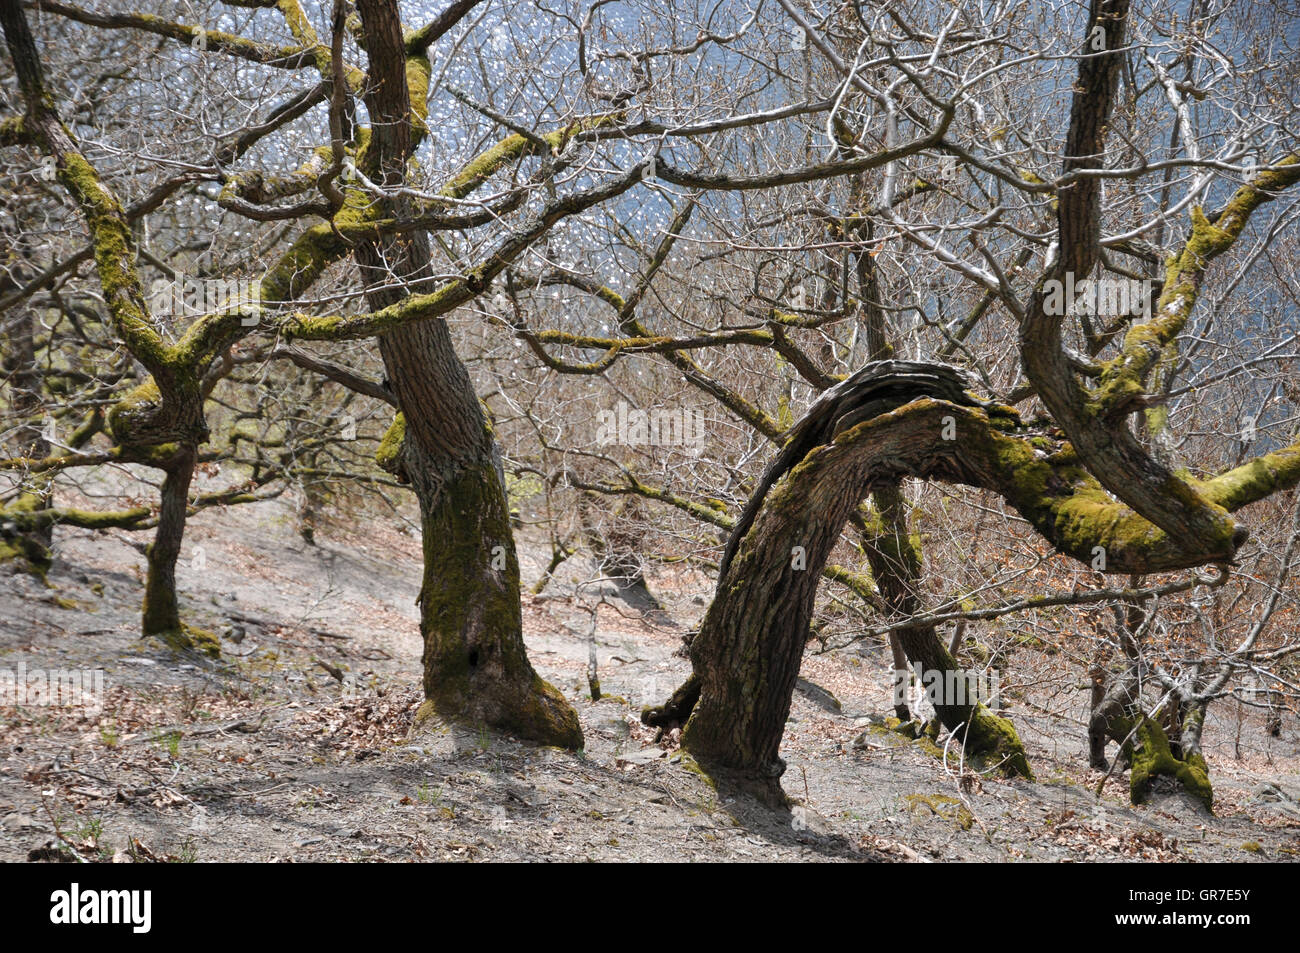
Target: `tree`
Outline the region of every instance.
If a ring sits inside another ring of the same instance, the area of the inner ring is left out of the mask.
[[[92,176],[55,166],[74,202],[64,209],[28,179],[5,226],[21,253],[0,294],[21,329],[10,350],[13,483],[0,527],[10,551],[41,557],[57,524],[157,527],[147,599],[154,629],[186,636],[168,576],[189,511],[323,481],[400,482],[414,490],[426,546],[421,608],[428,716],[492,724],[545,740],[577,741],[570,709],[534,675],[523,650],[512,516],[542,526],[553,554],[539,587],[572,556],[592,555],[592,573],[633,579],[649,565],[717,591],[689,647],[695,676],[646,717],[665,728],[685,722],[684,744],[707,767],[776,794],[781,733],[802,656],[889,642],[895,681],[936,678],[932,725],[987,769],[1030,770],[1008,718],[946,689],[995,669],[1011,677],[999,704],[1017,704],[1046,639],[1089,661],[1092,763],[1116,743],[1137,798],[1157,763],[1200,789],[1199,730],[1211,705],[1292,704],[1290,488],[1297,482],[1292,299],[1295,74],[1260,36],[1289,36],[1290,14],[1233,7],[1190,21],[1160,7],[1097,2],[1084,9],[894,3],[821,13],[791,0],[752,9],[724,5],[511,7],[459,1],[405,32],[395,2],[204,6],[174,20],[42,0],[37,35],[112,37],[132,102],[165,102],[149,70],[195,70],[195,83],[165,133],[109,95],[77,99],[97,73],[57,41],[15,73],[30,95],[0,118],[0,144],[37,165],[63,123]],[[257,274],[258,305],[165,322],[138,304],[167,267],[214,279]],[[163,506],[81,514],[62,500],[66,479],[126,460],[161,469]],[[255,485],[197,495],[186,485],[196,460],[247,468]],[[333,432],[344,410],[358,419],[384,478]],[[60,242],[48,265],[23,242],[43,217]],[[602,440],[595,422],[611,413],[649,426]],[[43,414],[57,415],[56,448],[34,442]],[[47,337],[32,322],[30,306],[59,315]],[[269,404],[257,389],[265,379],[293,395]],[[699,420],[686,442],[663,425]],[[1052,662],[1063,687],[1085,672]],[[929,712],[893,698],[900,720]],[[382,439],[370,422],[400,410]],[[94,256],[96,283],[76,270]]]
[[[419,501],[424,545],[424,581],[420,596],[426,705],[421,715],[489,726],[540,742],[576,748],[583,744],[576,714],[558,691],[538,677],[527,658],[522,636],[519,575],[504,481],[491,429],[445,325],[440,319],[401,324],[379,335],[380,351],[401,410],[399,469],[411,482]],[[372,121],[370,142],[359,164],[386,192],[400,189],[420,129],[429,67],[422,44],[437,39],[438,31],[426,31],[419,44],[405,44],[395,0],[361,0],[358,4],[370,66],[366,105]],[[430,275],[431,249],[422,232],[359,243],[355,253],[370,290],[366,298],[373,312],[402,308],[409,298],[408,285]],[[411,210],[400,198],[376,203],[371,212],[402,217]],[[341,28],[343,3],[336,3],[336,29]],[[439,29],[449,28],[457,18],[444,17]],[[417,77],[414,101],[407,79]]]

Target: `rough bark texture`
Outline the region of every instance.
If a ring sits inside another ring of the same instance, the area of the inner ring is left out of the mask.
[[[579,748],[583,740],[576,714],[558,691],[538,677],[527,659],[522,636],[519,576],[505,490],[490,426],[464,366],[455,353],[448,326],[441,318],[403,325],[380,336],[379,347],[404,420],[401,466],[420,502],[425,572],[420,600],[426,702],[419,722],[442,719],[497,728],[537,742]],[[410,70],[396,4],[389,0],[363,0],[359,4],[370,65],[366,102],[373,126],[365,164],[370,174],[388,185],[402,183],[424,110],[425,87],[410,91],[408,72],[427,81],[427,61],[415,56]],[[370,290],[367,301],[375,312],[401,301],[409,293],[402,285],[429,275],[431,254],[427,235],[417,234],[358,244],[355,254]],[[386,212],[401,213],[400,200],[388,200]]]
[[[1047,282],[1089,278],[1100,258],[1100,180],[1085,173],[1104,164],[1105,138],[1122,63],[1128,0],[1092,0],[1087,35],[1101,28],[1105,51],[1081,58],[1072,104],[1063,167],[1064,176],[1079,176],[1057,191],[1059,253],[1056,260],[1036,289],[1020,323],[1020,351],[1027,376],[1087,467],[1106,489],[1160,528],[1182,552],[1203,562],[1230,560],[1248,536],[1223,507],[1174,474],[1140,445],[1126,419],[1140,404],[1147,369],[1182,326],[1195,294],[1195,281],[1210,256],[1232,242],[1228,234],[1200,220],[1188,245],[1194,262],[1185,269],[1176,264],[1159,302],[1158,320],[1132,329],[1127,336],[1123,355],[1107,368],[1097,394],[1087,394],[1077,381],[1063,349],[1064,315],[1047,312]]]
[[[923,397],[936,376],[947,378],[946,395],[964,393],[958,371],[938,364],[878,391],[865,380],[875,374],[889,375],[899,365],[886,362],[862,369],[854,384],[865,403],[852,409],[838,403],[835,395],[814,407],[843,426],[812,421],[796,426],[795,434],[817,431],[821,440],[781,479],[790,462],[785,450],[769,472],[772,491],[746,509],[752,523],[738,522],[732,541],[735,554],[720,579],[715,599],[691,648],[700,695],[682,740],[702,764],[756,783],[759,788],[775,794],[782,767],[777,752],[815,596],[815,582],[845,521],[867,494],[894,485],[905,476],[967,484],[998,492],[1059,551],[1089,564],[1098,546],[1106,548],[1108,573],[1157,572],[1203,565],[1204,552],[1184,550],[1148,520],[1107,496],[1070,448],[1041,433],[1029,434],[1012,410],[967,398],[961,403]],[[1009,724],[979,709],[966,733],[967,749],[1002,748],[1009,768],[1020,769],[1023,756]],[[925,667],[943,672],[957,668],[947,649],[936,644],[913,646]],[[1231,472],[1201,484],[1212,499],[1235,482]]]
[[[779,778],[784,768],[778,752],[813,612],[819,577],[846,521],[869,492],[894,486],[903,475],[957,475],[942,447],[940,421],[915,418],[890,429],[891,409],[933,390],[959,399],[964,393],[964,379],[950,368],[882,362],[865,368],[821,400],[794,430],[792,439],[768,473],[747,510],[750,519],[738,521],[717,593],[690,651],[700,695],[683,733],[683,744],[707,770],[771,797],[780,797]],[[950,713],[972,750],[998,750],[1013,772],[1028,774],[1023,752],[1008,723],[972,706]],[[921,665],[934,670],[955,670],[956,663],[931,633],[910,645]],[[789,469],[789,459],[797,453],[801,462]],[[766,486],[775,485],[763,504]],[[834,441],[818,448],[816,440]]]
[[[1194,797],[1212,814],[1213,794],[1205,761],[1199,751],[1180,758],[1173,750],[1167,734],[1158,722],[1149,718],[1142,718],[1135,731],[1132,746],[1130,778],[1130,797],[1133,804],[1141,804],[1147,800],[1156,777],[1165,776],[1174,780],[1188,793]]]
[[[1092,767],[1103,771],[1108,769],[1105,752],[1108,743],[1113,741],[1121,745],[1120,758],[1127,762],[1131,751],[1127,743],[1136,718],[1140,715],[1139,641],[1142,635],[1145,610],[1137,604],[1130,604],[1117,611],[1117,638],[1121,656],[1108,664],[1104,658],[1098,658],[1093,665],[1089,727],[1089,760]],[[1137,576],[1130,580],[1136,585]]]

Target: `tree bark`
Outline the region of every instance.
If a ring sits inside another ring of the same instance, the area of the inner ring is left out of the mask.
[[[9,395],[9,409],[19,423],[13,427],[11,444],[16,455],[39,460],[47,456],[52,449],[36,416],[41,408],[41,376],[36,366],[35,331],[37,321],[35,311],[25,307],[11,326],[5,345],[2,368]],[[0,509],[0,562],[12,560],[42,580],[51,566],[52,526],[42,524],[30,530],[9,529],[4,516],[5,510],[46,510],[51,506],[53,477],[47,474],[32,474],[23,482],[28,484],[9,505]],[[0,292],[11,290],[16,284],[6,272],[0,279]]]
[[[785,767],[778,752],[813,610],[819,577],[844,525],[866,494],[894,486],[903,475],[954,475],[955,457],[929,423],[885,421],[892,409],[936,387],[935,381],[896,377],[897,363],[872,366],[855,376],[870,414],[865,421],[855,408],[831,399],[813,413],[830,414],[825,428],[805,417],[794,433],[828,443],[810,447],[760,506],[752,499],[748,521],[738,521],[739,540],[734,536],[714,600],[690,649],[699,695],[683,733],[683,746],[708,770],[770,799],[780,798],[779,778]],[[1009,723],[974,705],[940,694],[937,701],[962,736],[969,752],[994,751],[1012,773],[1030,774],[1020,743]],[[947,651],[931,633],[903,643],[925,669],[944,673],[958,668]],[[937,388],[953,395],[961,392],[954,376]],[[796,437],[782,454],[799,445]],[[687,697],[684,686],[674,697]]]
[[[898,485],[877,489],[873,495],[878,516],[874,532],[864,539],[866,554],[883,601],[893,614],[906,618],[917,614],[922,608],[916,594],[921,572],[920,554],[912,543],[908,530],[906,504]],[[958,665],[952,655],[942,643],[933,625],[906,627],[893,633],[895,668],[902,654],[904,673],[909,664],[923,674],[923,686],[928,680],[931,687],[927,693],[940,721],[949,731],[961,733],[976,715],[976,697],[972,687],[974,683]]]
[[[213,657],[219,655],[220,647],[216,636],[181,621],[176,586],[176,565],[181,554],[189,506],[189,492],[197,459],[197,445],[182,445],[164,466],[164,480],[161,492],[159,516],[154,539],[147,551],[147,575],[141,627],[143,636],[158,638],[177,651],[198,651]]]
[[[405,424],[401,467],[419,501],[423,538],[424,573],[420,597],[425,701],[418,724],[441,720],[493,727],[536,742],[578,748],[584,743],[576,714],[560,693],[537,675],[527,658],[522,636],[519,572],[499,458],[488,420],[463,363],[457,357],[447,324],[441,318],[403,325],[380,336],[378,345]],[[401,184],[416,140],[410,91],[407,58],[397,6],[392,0],[362,0],[358,3],[370,65],[366,104],[372,121],[371,142],[363,163],[376,180],[390,187]],[[425,233],[358,243],[355,254],[368,286],[368,303],[375,312],[404,299],[410,282],[430,275],[431,248]],[[403,215],[402,199],[386,199],[387,210]]]

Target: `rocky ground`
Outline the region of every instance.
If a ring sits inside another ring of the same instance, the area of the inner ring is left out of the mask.
[[[1081,693],[1073,716],[1040,714],[1026,704],[1010,709],[1038,775],[1037,783],[983,778],[880,725],[888,704],[888,654],[878,649],[809,656],[786,733],[784,790],[801,804],[791,814],[722,795],[636,722],[641,704],[661,701],[689,669],[677,650],[710,594],[705,578],[654,578],[667,612],[647,617],[621,601],[557,584],[525,602],[526,637],[533,664],[577,706],[588,746],[577,755],[466,730],[411,736],[407,732],[419,700],[418,541],[398,520],[368,519],[318,531],[314,546],[297,536],[289,503],[274,501],[196,517],[179,574],[188,619],[223,636],[223,662],[178,658],[136,635],[143,562],[140,536],[61,530],[49,588],[24,575],[0,575],[0,669],[103,670],[103,710],[0,706],[0,859],[233,860],[1017,860],[1284,861],[1300,857],[1300,739],[1292,722],[1276,740],[1249,724],[1245,746],[1227,724],[1206,730],[1217,812],[1211,817],[1177,794],[1162,794],[1144,808],[1127,805],[1125,778],[1112,776],[1099,799],[1092,793],[1101,777],[1085,767]],[[546,553],[521,534],[526,582],[537,578]],[[596,642],[602,700],[591,701],[586,673],[590,637]]]

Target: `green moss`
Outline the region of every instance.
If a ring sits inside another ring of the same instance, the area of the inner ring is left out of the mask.
[[[405,438],[406,427],[403,413],[399,411],[386,431],[376,451],[375,458],[378,466],[388,472],[397,473],[400,468],[400,460]]]
[[[52,554],[40,537],[41,531],[48,530],[52,520],[48,497],[40,492],[21,492],[14,500],[0,510],[0,563],[12,562],[21,570],[44,582],[52,563]]]
[[[261,300],[269,304],[293,299],[314,282],[329,264],[346,254],[345,247],[328,223],[320,223],[305,230],[262,278],[260,289]]]
[[[275,0],[274,4],[285,19],[292,35],[305,47],[313,46],[318,42],[315,30],[300,4],[297,0]]]
[[[108,415],[108,425],[115,440],[121,444],[128,445],[132,443],[143,425],[152,420],[162,404],[162,396],[155,380],[151,377],[129,391],[114,404]]]
[[[513,508],[521,505],[544,493],[545,485],[541,478],[533,474],[529,473],[518,476],[512,473],[506,473],[507,496],[512,506],[512,513],[516,512]]]
[[[904,722],[895,716],[887,716],[881,730],[898,734],[910,740],[917,740],[923,736],[921,722],[914,720]]]
[[[1032,447],[1021,441],[998,434],[992,444],[993,457],[1000,471],[1010,476],[1015,501],[1019,505],[1024,505],[1034,510],[1045,511],[1049,506],[1049,487],[1053,477],[1052,467],[1048,462],[1037,457]]]
[[[923,735],[933,742],[937,742],[940,735],[943,729],[942,723],[940,719],[936,718],[926,722],[922,730]]]
[[[954,822],[961,830],[970,830],[974,822],[974,817],[968,808],[959,800],[950,796],[936,793],[928,795],[920,794],[905,795],[903,799],[906,802],[911,813],[927,812]]]
[[[79,426],[75,428],[68,441],[70,447],[81,448],[96,434],[102,430],[105,423],[102,411],[96,407]]]
[[[475,275],[471,274],[462,280],[451,280],[431,293],[408,295],[397,303],[373,312],[342,316],[316,316],[300,313],[291,314],[281,326],[281,333],[286,339],[323,340],[339,341],[369,337],[415,321],[433,319],[474,298]],[[500,268],[504,263],[495,260],[494,268]],[[480,287],[486,284],[480,280]]]
[[[525,690],[517,703],[498,720],[498,727],[524,738],[569,750],[581,750],[584,744],[584,738],[575,711],[559,690],[534,673],[530,690]]]
[[[576,713],[557,689],[540,678],[528,661],[523,645],[518,562],[511,538],[505,497],[492,460],[486,459],[447,476],[435,501],[422,500],[424,583],[421,594],[421,630],[424,637],[424,685],[427,704],[421,708],[420,725],[434,718],[489,726],[535,742],[579,749],[584,741]]]
[[[945,760],[946,755],[943,747],[941,746],[933,739],[924,734],[920,734],[915,741],[915,746],[929,755],[941,761]]]
[[[260,299],[267,304],[292,300],[317,280],[329,265],[349,255],[352,250],[351,242],[379,235],[375,229],[382,209],[364,193],[356,189],[345,189],[345,205],[336,214],[333,222],[324,222],[314,225],[302,232],[290,247],[264,275],[260,285]],[[362,162],[368,149],[370,134],[368,129],[359,129],[356,135],[356,145],[351,153]],[[332,164],[332,149],[323,146],[325,158]]]
[[[213,633],[192,625],[181,623],[179,627],[147,634],[160,640],[178,653],[196,653],[214,659],[219,658],[221,653],[219,637]]]
[[[24,125],[23,116],[10,116],[0,121],[0,145],[8,146],[26,142],[28,138]]]
[[[1204,481],[1191,481],[1206,500],[1232,511],[1272,494],[1300,483],[1300,441],[1290,446],[1259,457],[1241,466]]]
[[[1155,776],[1164,775],[1177,780],[1187,792],[1200,801],[1209,812],[1213,814],[1213,794],[1205,761],[1199,754],[1193,754],[1184,761],[1174,757],[1166,734],[1157,721],[1144,717],[1136,729],[1130,751],[1131,764],[1130,775],[1130,795],[1132,803],[1141,804],[1147,801]]]
[[[428,99],[431,68],[427,55],[419,54],[407,57],[406,73],[412,112],[412,125],[419,136],[427,135]]]
[[[48,572],[52,565],[52,555],[49,550],[37,541],[20,534],[9,537],[0,536],[0,564],[12,563],[19,569],[28,573],[45,583]]]
[[[76,151],[61,154],[58,169],[59,179],[76,201],[86,219],[91,233],[96,267],[102,290],[117,332],[130,351],[152,372],[160,372],[167,367],[170,355],[166,345],[148,320],[141,283],[136,269],[134,240],[119,202],[101,183],[93,167]]]
[[[1210,222],[1198,205],[1190,211],[1191,233],[1180,252],[1170,256],[1166,263],[1165,282],[1152,321],[1132,327],[1125,337],[1121,353],[1104,366],[1099,389],[1095,396],[1095,407],[1100,414],[1111,414],[1126,408],[1144,395],[1147,375],[1185,326],[1196,303],[1200,281],[1208,265],[1234,244],[1252,213],[1258,206],[1272,199],[1273,194],[1300,181],[1300,163],[1295,153],[1276,163],[1276,168],[1263,173],[1236,191],[1214,222]]]
[[[712,790],[717,791],[717,783],[690,753],[683,748],[679,748],[668,757],[669,762],[675,764],[698,777]]]
[[[976,708],[966,735],[966,744],[968,755],[981,756],[986,764],[996,765],[1000,773],[1007,777],[1020,777],[1030,780],[1034,777],[1027,760],[1023,745],[1010,721],[994,715],[981,705]]]
[[[1241,850],[1254,854],[1259,854],[1263,852],[1262,846],[1256,841],[1246,841],[1239,846]]]
[[[1150,550],[1164,539],[1164,532],[1099,488],[1076,487],[1073,494],[1058,505],[1056,511],[1055,526],[1062,548],[1078,558],[1090,561],[1095,547],[1103,547],[1108,562],[1119,564]]]
[[[518,134],[514,134],[503,139],[471,160],[440,190],[443,196],[451,198],[465,198],[498,171],[515,160],[524,156],[537,154],[538,145]],[[581,120],[539,137],[557,155],[566,147],[573,135],[619,122],[623,117],[623,113],[612,113]]]

